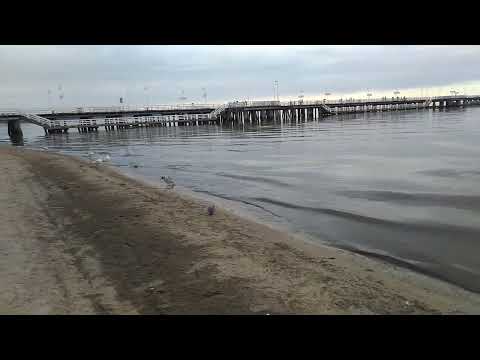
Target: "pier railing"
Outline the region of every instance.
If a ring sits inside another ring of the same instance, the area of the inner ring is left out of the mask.
[[[382,97],[380,98],[371,98],[367,99],[361,98],[350,98],[331,100],[304,100],[282,101],[244,101],[230,102],[223,105],[227,108],[248,107],[279,106],[291,106],[314,105],[324,105],[350,103],[365,103],[388,102],[404,102],[406,101],[423,102],[431,99],[427,97]]]
[[[88,119],[71,119],[67,121],[63,120],[50,120],[50,127],[59,127],[66,126],[70,128],[94,126],[125,125],[146,124],[155,122],[160,123],[173,122],[198,121],[209,120],[209,114],[188,114],[180,115],[176,115],[164,115],[142,116],[135,117],[133,116],[121,116],[113,118],[100,117]]]
[[[28,119],[28,121],[37,125],[44,127],[49,125],[49,120],[35,114],[29,113],[25,113],[21,111],[18,111],[18,114],[23,117]]]
[[[221,104],[207,104],[193,103],[189,104],[147,105],[127,105],[102,107],[98,106],[94,107],[51,107],[23,108],[22,112],[30,114],[58,114],[62,113],[71,114],[94,113],[117,113],[141,111],[150,111],[201,110],[212,109],[212,113],[220,109],[242,107],[295,106],[310,105],[327,105],[352,104],[359,103],[363,104],[383,102],[396,103],[404,103],[408,101],[430,103],[434,101],[451,100],[480,100],[480,95],[452,95],[450,96],[414,97],[400,97],[360,98],[346,98],[336,99],[306,100],[280,101],[238,101]],[[19,113],[16,108],[0,108],[0,116],[13,116]]]
[[[214,109],[218,107],[218,104],[197,104],[192,104],[161,105],[136,106],[138,105],[99,107],[53,107],[47,108],[41,107],[24,109],[23,111],[27,113],[44,114],[72,113],[75,114],[87,113],[104,112],[121,112],[144,111],[169,110],[184,110],[207,109]],[[14,115],[17,113],[17,109],[9,108],[0,108],[0,115]]]
[[[217,116],[224,111],[227,106],[227,104],[223,104],[225,105],[221,105],[214,110],[213,112],[208,115],[210,117],[208,118],[213,118]]]
[[[333,100],[324,100],[323,103],[326,104],[331,104],[354,103],[366,103],[389,102],[403,102],[407,101],[420,102],[425,101],[429,98],[425,97],[381,97],[379,98],[367,98],[369,99],[361,98],[348,98],[342,99],[344,98]]]

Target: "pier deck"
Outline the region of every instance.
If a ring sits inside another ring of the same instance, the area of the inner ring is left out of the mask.
[[[46,133],[59,133],[66,132],[70,129],[76,129],[80,132],[98,131],[102,126],[105,130],[124,129],[136,127],[179,126],[195,126],[207,124],[238,123],[259,123],[270,120],[289,121],[303,121],[320,119],[325,116],[348,113],[409,110],[416,109],[460,107],[474,105],[480,105],[480,95],[460,96],[421,97],[410,98],[404,97],[372,99],[365,100],[355,99],[343,99],[331,101],[291,101],[287,102],[273,101],[232,102],[220,105],[213,104],[169,105],[161,105],[137,108],[129,107],[98,107],[67,109],[56,111],[42,109],[26,112],[15,109],[0,110],[0,121],[9,122],[9,135],[21,132],[19,121],[25,121],[44,127]]]

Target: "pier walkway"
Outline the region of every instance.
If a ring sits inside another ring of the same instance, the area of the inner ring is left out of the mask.
[[[421,97],[399,97],[371,99],[344,99],[327,101],[323,100],[315,101],[270,101],[232,102],[224,104],[159,105],[144,107],[81,107],[72,109],[50,110],[40,109],[25,111],[14,109],[0,109],[0,121],[9,122],[9,136],[21,132],[19,121],[26,121],[43,127],[46,133],[59,133],[66,132],[70,129],[76,129],[80,132],[98,131],[102,126],[106,131],[138,127],[177,126],[195,126],[209,124],[238,123],[260,123],[264,121],[302,121],[315,120],[327,116],[348,113],[353,113],[423,109],[431,108],[438,109],[476,105],[480,105],[480,95]]]

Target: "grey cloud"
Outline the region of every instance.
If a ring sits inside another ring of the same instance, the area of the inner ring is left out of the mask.
[[[117,103],[119,96],[126,96],[129,103],[145,103],[148,94],[151,103],[176,103],[182,89],[190,101],[201,101],[201,88],[207,88],[210,101],[221,102],[236,99],[270,98],[273,93],[273,81],[278,79],[281,95],[285,97],[296,97],[301,88],[308,94],[320,94],[326,90],[339,95],[363,91],[368,88],[377,91],[389,91],[393,89],[438,87],[461,83],[480,81],[480,46],[0,46],[0,106],[8,104],[42,106],[47,104],[47,89],[52,89],[54,98],[58,95],[57,84],[63,84],[66,105],[111,105]]]

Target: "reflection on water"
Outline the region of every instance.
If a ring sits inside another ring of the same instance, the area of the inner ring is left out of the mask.
[[[24,146],[24,141],[23,134],[15,134],[17,135],[12,135],[10,138],[11,144],[14,146]]]
[[[90,151],[99,159],[108,155],[110,162],[124,172],[158,182],[161,176],[170,176],[179,185],[200,194],[225,201],[261,220],[312,236],[320,241],[366,253],[426,272],[476,291],[480,291],[480,224],[478,220],[480,209],[480,147],[477,142],[480,132],[480,107],[442,111],[418,111],[391,113],[354,114],[328,118],[318,122],[281,124],[241,125],[135,129],[121,131],[80,134],[74,133],[45,136],[42,129],[28,124],[22,124],[26,146],[88,157]],[[0,127],[0,141],[9,142],[5,127]]]

